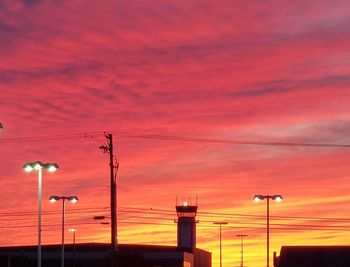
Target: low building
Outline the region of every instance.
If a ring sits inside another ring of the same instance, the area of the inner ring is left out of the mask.
[[[195,218],[197,210],[197,206],[186,205],[176,206],[178,218],[177,221],[178,236],[177,246],[137,245],[119,244],[116,256],[118,267],[211,267],[211,253],[200,249],[196,248],[196,222]],[[65,246],[65,267],[110,267],[111,259],[111,244],[102,244],[90,243],[88,244],[76,244],[74,247],[71,243]],[[4,247],[0,248],[0,267],[37,267],[38,246],[17,246],[15,247]],[[61,244],[42,246],[42,267],[61,267]]]
[[[277,267],[350,267],[350,246],[283,246],[278,257],[274,253],[274,266]]]
[[[128,245],[122,244],[118,246],[117,261],[117,267],[207,267],[211,267],[211,253],[196,248],[193,252],[189,252],[174,246],[133,245]],[[88,244],[78,244],[74,247],[71,243],[65,246],[65,267],[109,267],[111,255],[110,250],[110,244],[97,244],[92,243]],[[14,247],[2,247],[0,250],[0,266],[13,267],[37,267],[37,246],[16,246]],[[42,248],[42,266],[47,267],[61,267],[61,245],[44,245]]]

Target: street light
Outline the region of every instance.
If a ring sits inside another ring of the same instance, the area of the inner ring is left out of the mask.
[[[226,225],[229,223],[221,221],[219,222],[215,222],[212,224],[219,225],[220,229],[220,267],[222,267],[222,225]]]
[[[76,235],[77,229],[75,228],[71,228],[67,230],[70,232],[73,232],[73,267],[75,267],[76,263],[76,259],[75,255],[76,249],[75,243],[76,245]]]
[[[255,195],[253,199],[254,199],[255,202],[259,202],[265,199],[267,200],[267,213],[266,217],[267,221],[267,267],[269,267],[269,200],[271,199],[277,202],[281,202],[283,198],[281,195]]]
[[[242,238],[241,239],[241,260],[240,267],[244,267],[244,258],[243,245],[243,241],[244,237],[247,237],[248,235],[243,234],[239,234],[235,236]]]
[[[38,170],[38,263],[38,267],[41,267],[41,233],[42,229],[41,224],[42,202],[42,169],[46,169],[50,172],[54,172],[55,171],[59,168],[57,164],[55,163],[43,163],[39,161],[34,162],[30,163],[26,163],[22,166],[25,172],[30,172],[34,170]]]
[[[50,196],[49,201],[50,199],[51,203],[55,203],[57,201],[62,200],[62,246],[61,263],[61,267],[64,267],[64,229],[65,211],[65,201],[67,200],[73,203],[75,203],[78,201],[78,197],[76,196]]]

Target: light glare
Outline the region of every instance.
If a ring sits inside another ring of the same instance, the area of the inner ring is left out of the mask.
[[[29,172],[33,171],[33,167],[29,164],[25,164],[23,168],[25,172]]]
[[[46,169],[50,172],[55,172],[57,169],[57,167],[53,165],[51,165]]]
[[[274,197],[274,200],[277,202],[281,202],[282,201],[282,197],[281,196],[278,196]]]
[[[263,200],[264,197],[261,195],[255,195],[253,199],[255,202],[261,202],[259,201]]]
[[[76,196],[72,196],[68,197],[68,200],[73,203],[76,203],[78,201],[78,197]]]
[[[42,169],[42,165],[39,163],[35,163],[34,168],[35,170],[39,170]]]

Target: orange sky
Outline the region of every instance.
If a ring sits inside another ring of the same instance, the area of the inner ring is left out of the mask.
[[[185,0],[144,1],[108,0],[94,1],[72,0],[5,0],[0,3],[0,119],[5,128],[0,133],[1,154],[0,159],[0,246],[37,244],[37,174],[22,173],[22,165],[29,161],[57,162],[61,169],[55,174],[44,173],[43,243],[60,243],[60,205],[47,203],[50,195],[77,195],[81,200],[74,206],[67,204],[67,227],[77,227],[77,242],[109,242],[109,226],[100,224],[91,218],[95,215],[108,215],[109,199],[109,180],[108,155],[100,153],[99,146],[105,144],[104,131],[113,132],[116,154],[120,160],[118,179],[118,235],[121,243],[176,245],[175,205],[177,197],[199,197],[198,247],[213,252],[213,266],[218,267],[219,229],[212,222],[225,220],[230,223],[223,228],[224,266],[238,266],[240,262],[240,242],[236,234],[248,234],[245,243],[245,265],[252,267],[265,266],[265,221],[266,203],[253,203],[254,194],[282,194],[285,200],[281,203],[271,203],[271,253],[284,245],[349,245],[349,193],[350,185],[349,148],[264,145],[247,145],[219,142],[203,142],[207,139],[261,142],[279,142],[349,144],[350,94],[349,86],[350,76],[350,1],[267,1]],[[67,242],[71,241],[71,234],[67,232]],[[195,138],[187,141],[177,137]]]

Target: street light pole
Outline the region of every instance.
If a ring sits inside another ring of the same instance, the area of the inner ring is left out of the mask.
[[[70,197],[64,196],[52,196],[48,199],[53,203],[59,200],[62,200],[62,228],[61,239],[62,243],[61,258],[61,267],[64,267],[64,236],[65,218],[65,201],[67,200],[73,203],[75,203],[78,201],[78,197],[76,196],[68,196]]]
[[[266,216],[267,224],[266,222],[267,242],[267,265],[265,266],[269,267],[269,258],[270,236],[270,226],[269,228],[270,222],[269,223],[270,218],[269,209],[270,203],[270,199],[274,200],[277,202],[281,202],[283,198],[281,195],[255,195],[254,197],[254,201],[258,202],[264,199],[268,200],[267,201],[267,207]]]
[[[72,232],[73,232],[73,267],[77,266],[76,265],[76,255],[75,257],[76,251],[76,235],[77,229],[74,228],[70,228],[69,231]]]
[[[266,231],[267,233],[267,238],[266,236],[267,240],[267,267],[269,267],[269,257],[270,253],[269,255],[270,241],[270,230],[269,223],[270,225],[269,220],[270,222],[269,207],[270,197],[268,197],[266,198],[267,204],[267,209],[266,213],[267,227]]]
[[[249,235],[239,234],[241,235],[236,235],[236,236],[241,238],[241,262],[240,267],[244,267],[244,258],[243,245],[243,241],[244,237],[246,237]]]
[[[41,260],[42,256],[41,251],[42,253],[41,242],[42,224],[42,183],[42,168],[39,168],[38,171],[38,267],[41,267]]]
[[[34,162],[30,163],[25,163],[23,166],[24,171],[29,172],[36,170],[38,171],[38,250],[37,267],[41,267],[42,259],[41,238],[42,226],[41,222],[42,210],[42,169],[46,169],[50,172],[54,172],[55,171],[59,168],[57,164],[55,163],[43,163],[39,161]]]
[[[61,255],[61,267],[64,267],[64,237],[65,233],[64,229],[65,223],[65,200],[67,199],[63,198],[62,201],[62,237],[61,242],[62,246]]]
[[[219,222],[215,222],[212,224],[219,225],[220,237],[219,235],[220,241],[220,267],[222,267],[222,225],[226,225],[229,223],[225,222],[222,222],[223,221]]]

